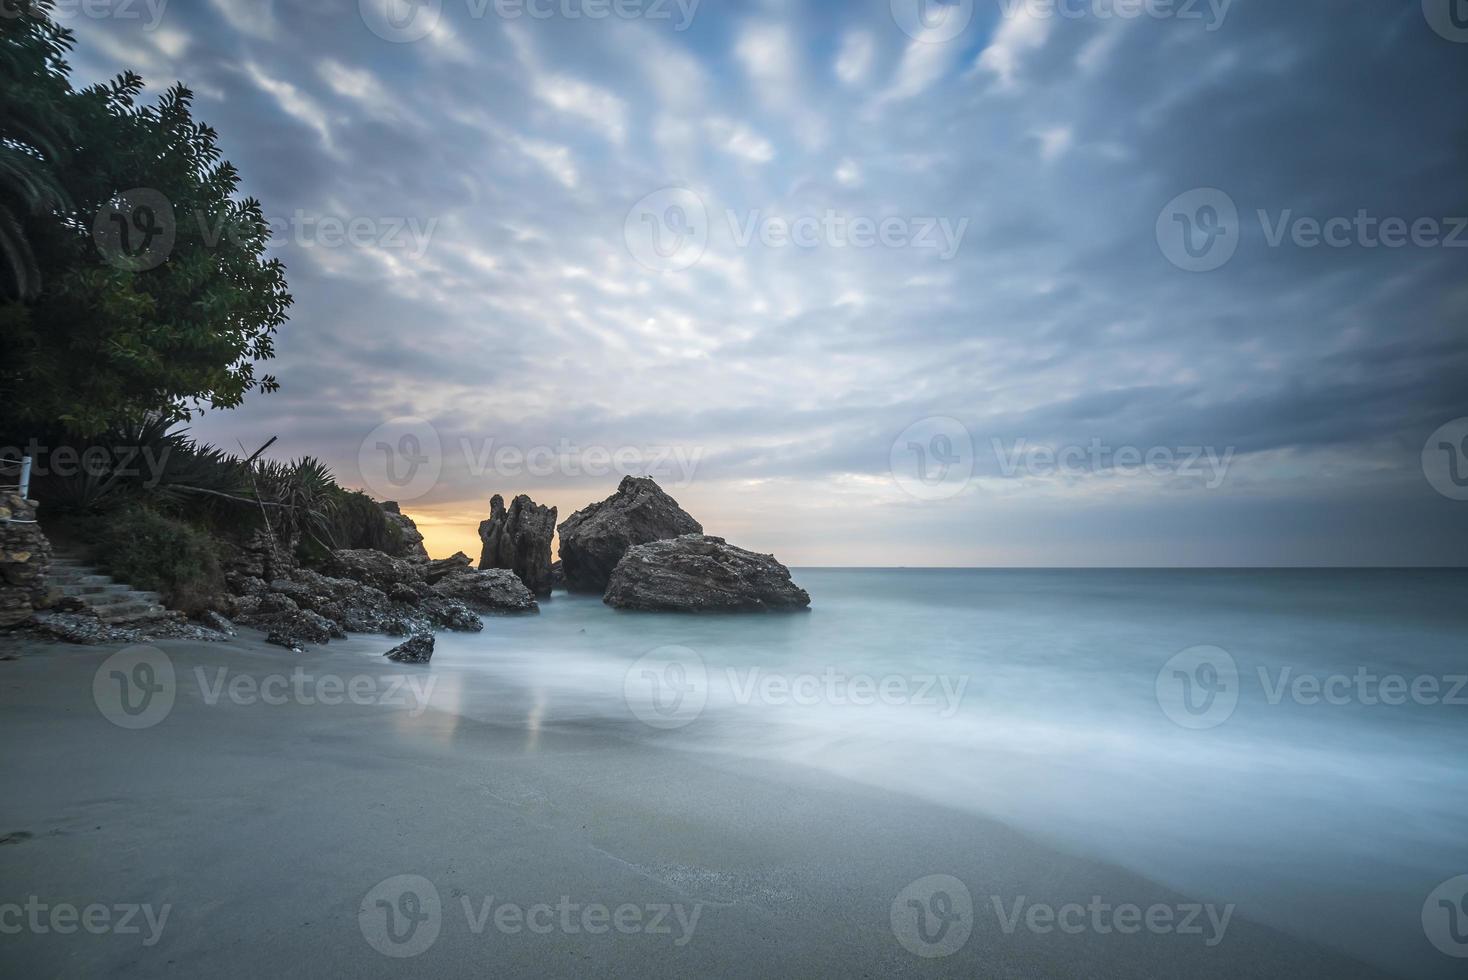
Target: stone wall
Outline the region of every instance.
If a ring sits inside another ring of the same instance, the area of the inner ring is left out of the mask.
[[[48,572],[51,556],[51,547],[36,520],[36,503],[11,492],[0,495],[0,627],[8,627],[27,621],[35,611],[48,605]]]

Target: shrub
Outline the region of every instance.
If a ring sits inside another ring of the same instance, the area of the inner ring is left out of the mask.
[[[362,492],[338,489],[336,505],[332,513],[330,529],[335,548],[372,549],[395,555],[400,554],[404,548],[401,530],[391,522],[380,504]]]
[[[112,575],[136,588],[160,592],[169,606],[192,615],[209,608],[210,599],[224,589],[217,543],[207,532],[178,519],[161,514],[141,505],[129,505],[92,521],[90,548],[94,559]]]

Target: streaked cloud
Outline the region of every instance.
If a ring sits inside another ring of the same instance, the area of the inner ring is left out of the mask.
[[[439,518],[440,539],[474,547],[473,520],[491,493],[529,492],[567,512],[608,494],[615,480],[563,474],[503,477],[470,465],[461,446],[678,447],[701,454],[694,480],[674,493],[714,531],[798,562],[964,563],[998,555],[1043,563],[1341,560],[1435,561],[1463,554],[1468,533],[1421,477],[1422,441],[1443,422],[1468,415],[1467,295],[1456,250],[1270,247],[1255,215],[1464,215],[1462,50],[1431,32],[1411,4],[1344,17],[1330,0],[1236,0],[1222,26],[1142,18],[1128,22],[983,13],[949,42],[911,37],[896,26],[888,4],[701,5],[688,32],[654,21],[472,18],[452,3],[423,41],[392,45],[366,30],[351,3],[210,3],[172,6],[157,32],[84,22],[74,62],[87,81],[139,66],[156,91],[177,77],[212,97],[199,110],[268,212],[365,220],[382,231],[364,248],[278,241],[298,305],[278,344],[282,392],[203,419],[196,431],[228,447],[279,435],[282,454],[319,454],[352,483],[361,441],[381,420],[402,415],[429,419],[446,449],[441,483],[405,509]],[[998,445],[1232,448],[1228,481],[1211,491],[1181,480],[1004,473]],[[917,501],[893,482],[889,456],[900,433],[924,417],[958,418],[973,436],[975,481],[950,501]],[[1245,219],[1235,257],[1207,275],[1181,271],[1160,250],[1156,231],[1164,204],[1195,187],[1226,190]],[[707,238],[695,264],[676,271],[647,267],[626,241],[636,202],[671,187],[696,194],[700,210],[662,208],[664,252],[686,234]],[[854,219],[897,227],[965,228],[954,250],[852,244]],[[431,231],[421,251],[385,232],[406,220]],[[789,241],[796,221],[812,239]]]

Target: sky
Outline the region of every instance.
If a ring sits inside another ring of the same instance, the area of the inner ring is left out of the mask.
[[[238,451],[277,435],[276,455],[322,457],[344,484],[402,502],[436,555],[477,550],[490,495],[526,493],[567,515],[612,493],[623,473],[651,474],[712,533],[799,566],[1462,565],[1468,539],[1468,329],[1468,13],[1457,0],[872,0],[749,2],[627,0],[96,0],[60,5],[79,42],[71,61],[79,83],[135,68],[154,94],[181,80],[270,219],[296,302],[270,365],[283,389],[194,421],[195,436]]]

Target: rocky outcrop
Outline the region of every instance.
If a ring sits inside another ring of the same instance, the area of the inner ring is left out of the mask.
[[[389,660],[400,663],[426,664],[430,662],[435,648],[435,637],[431,634],[420,634],[412,637],[403,643],[389,650],[384,656]]]
[[[458,600],[476,610],[493,613],[538,612],[538,605],[530,591],[512,570],[497,569],[469,570],[444,577],[431,587],[436,595],[447,599]]]
[[[551,563],[551,544],[556,528],[557,508],[537,505],[529,496],[522,494],[515,497],[507,509],[500,494],[491,498],[491,516],[479,525],[479,535],[483,545],[479,569],[511,569],[531,592],[538,596],[549,596],[552,586]]]
[[[627,476],[623,479],[614,495],[575,513],[560,525],[560,552],[567,589],[580,592],[603,592],[619,562],[631,546],[703,532],[703,528],[651,479]]]
[[[18,632],[42,642],[59,641],[77,644],[120,644],[146,642],[161,639],[184,639],[205,642],[220,642],[229,640],[229,634],[172,617],[155,620],[135,626],[120,626],[104,623],[94,615],[72,612],[47,611],[37,613],[31,621],[16,628]]]
[[[381,591],[388,599],[412,605],[435,599],[458,600],[475,609],[490,612],[524,612],[538,609],[534,597],[513,572],[506,570],[474,570],[466,556],[460,555],[436,562],[417,562],[396,558],[368,549],[334,551],[325,566],[329,574],[370,586]]]
[[[36,520],[36,504],[11,491],[0,497],[0,627],[14,626],[29,620],[35,612],[46,607],[50,599],[47,577],[52,548]]]
[[[758,554],[729,545],[723,538],[697,534],[631,546],[613,572],[603,601],[620,609],[696,612],[713,611],[755,611],[801,609],[809,607],[810,596],[792,582],[789,570],[772,556]]]
[[[428,561],[429,556],[424,544],[424,537],[411,519],[402,513],[396,501],[385,501],[381,505],[388,523],[397,529],[402,542],[396,556],[414,560]]]
[[[424,576],[425,564],[391,556],[373,549],[340,549],[332,552],[322,567],[327,574],[371,586],[403,601],[411,601],[412,597],[423,598],[432,593]]]
[[[474,632],[484,629],[481,618],[461,599],[437,593],[423,577],[427,563],[406,561],[365,549],[335,552],[327,566],[343,575],[328,575],[306,568],[295,569],[289,577],[266,582],[252,577],[235,577],[230,584],[240,593],[233,598],[232,614],[237,623],[277,634],[281,645],[297,648],[355,631],[410,636],[441,629]],[[517,601],[533,600],[511,573],[505,573],[519,590]],[[458,570],[476,576],[465,557]]]

